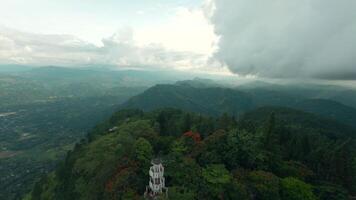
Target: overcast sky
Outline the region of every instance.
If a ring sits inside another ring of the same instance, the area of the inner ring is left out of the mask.
[[[306,77],[329,79],[356,79],[356,0],[271,0],[267,1],[259,0],[215,0],[216,10],[211,20],[215,27],[216,34],[220,35],[219,50],[214,56],[227,65],[233,72],[241,74],[254,74],[258,76],[283,78]]]
[[[81,66],[89,64],[106,65],[115,65],[119,67],[150,68],[161,68],[206,71],[272,78],[297,78],[348,79],[356,79],[356,0],[350,0],[241,0],[89,0],[85,1],[75,0],[63,0],[59,1],[49,0],[5,0],[0,2],[0,64],[16,63],[34,65],[52,65]]]

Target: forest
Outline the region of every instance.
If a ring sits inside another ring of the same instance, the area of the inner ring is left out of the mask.
[[[249,112],[238,118],[225,114],[215,117],[174,109],[161,109],[149,112],[133,109],[116,112],[110,119],[98,125],[68,153],[64,161],[52,172],[43,177],[26,196],[26,200],[56,199],[60,200],[81,199],[143,199],[143,194],[148,181],[148,174],[151,158],[161,158],[165,167],[166,184],[169,189],[169,199],[251,199],[312,200],[317,199],[326,200],[347,199],[356,194],[356,155],[354,129],[341,123],[297,110],[279,107],[263,107]],[[113,131],[108,131],[114,127],[118,127]],[[166,199],[163,195],[160,199]]]

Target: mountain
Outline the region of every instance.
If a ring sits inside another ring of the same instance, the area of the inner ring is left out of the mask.
[[[355,144],[350,135],[351,129],[343,124],[308,113],[291,109],[274,107],[264,107],[245,114],[237,122],[232,116],[211,117],[199,114],[172,109],[162,109],[150,112],[145,112],[138,110],[124,110],[117,112],[108,120],[93,129],[87,138],[76,145],[73,151],[69,152],[64,162],[54,170],[36,183],[31,193],[26,196],[26,200],[35,200],[108,199],[142,199],[149,179],[149,169],[151,159],[158,157],[162,160],[165,170],[165,183],[168,189],[169,199],[206,199],[275,199],[288,200],[292,195],[294,199],[318,199],[325,200],[336,199],[347,200],[351,194],[355,194],[356,178],[356,171],[352,163],[356,158]],[[164,195],[159,199],[166,199]]]
[[[356,127],[356,109],[352,107],[348,106],[332,100],[320,99],[309,99],[307,100],[301,101],[296,103],[293,107],[299,109],[312,113],[316,113],[322,116],[332,119],[337,120],[346,124],[348,124],[354,127]]]
[[[356,109],[330,99],[309,99],[303,95],[298,90],[294,95],[292,91],[284,92],[278,91],[271,89],[256,88],[244,89],[225,88],[222,86],[217,87],[203,86],[199,81],[199,87],[196,87],[196,83],[188,82],[183,84],[180,82],[176,84],[157,85],[132,98],[123,104],[120,108],[136,108],[148,111],[154,110],[160,108],[165,108],[170,107],[212,115],[218,116],[224,113],[228,113],[237,116],[253,109],[265,106],[280,106],[298,109],[342,122],[351,126],[356,127]]]
[[[157,85],[150,88],[141,94],[132,98],[121,106],[123,108],[136,108],[149,111],[161,108],[170,107],[212,115],[220,115],[225,112],[237,115],[241,115],[244,111],[254,108],[250,97],[247,93],[232,89],[216,87],[217,88],[197,88],[190,85],[182,84],[177,85]]]
[[[354,108],[356,108],[356,92],[355,88],[351,88],[348,86],[344,86],[334,85],[330,83],[329,84],[311,83],[305,80],[305,83],[301,83],[301,81],[296,82],[276,83],[272,83],[261,81],[253,81],[237,86],[236,88],[243,91],[247,90],[248,91],[254,90],[261,91],[269,91],[273,92],[282,93],[290,96],[297,99],[324,99],[333,100]]]
[[[221,87],[222,85],[210,79],[194,78],[193,80],[189,80],[179,81],[176,82],[176,85],[187,86],[191,86],[197,88],[206,88],[217,87]]]
[[[247,113],[240,118],[240,123],[245,125],[249,125],[253,124],[254,128],[260,124],[264,123],[267,118],[273,113],[275,114],[275,118],[277,122],[277,126],[294,127],[292,128],[307,130],[314,129],[321,133],[321,134],[330,138],[355,138],[355,128],[347,125],[337,120],[326,118],[318,113],[318,115],[303,111],[284,107],[262,107]],[[305,131],[307,135],[308,131]],[[304,131],[299,131],[303,133]]]
[[[34,67],[29,66],[19,65],[13,65],[7,64],[9,65],[0,65],[0,74],[3,73],[5,74],[10,73],[15,73],[28,71],[32,69]]]

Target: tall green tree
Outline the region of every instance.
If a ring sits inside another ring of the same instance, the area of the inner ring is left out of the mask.
[[[209,192],[215,197],[221,199],[223,199],[226,186],[232,181],[232,177],[230,173],[225,167],[224,165],[220,164],[212,164],[203,169],[202,173],[203,177],[207,184],[209,189]]]
[[[190,114],[189,113],[185,113],[187,114],[183,115],[182,131],[182,132],[186,132],[191,130],[192,122],[192,118]]]
[[[140,165],[145,166],[149,165],[150,162],[153,157],[153,149],[151,145],[147,140],[143,138],[139,138],[134,144],[135,153],[135,157],[140,163]]]
[[[271,113],[267,121],[263,130],[264,135],[265,139],[264,144],[265,149],[271,152],[277,152],[278,148],[278,138],[275,131],[276,122],[275,121],[275,113]]]
[[[251,196],[255,197],[255,199],[266,200],[278,200],[280,199],[279,190],[280,190],[279,183],[280,181],[278,177],[273,174],[269,172],[261,171],[253,171],[248,174],[245,183],[249,188],[249,190],[251,194]]]
[[[295,178],[288,177],[281,180],[281,199],[284,200],[315,200],[317,199],[315,195],[313,193],[312,186],[302,181]]]

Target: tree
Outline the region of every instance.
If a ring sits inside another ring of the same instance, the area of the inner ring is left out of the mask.
[[[277,146],[278,140],[275,133],[275,114],[273,113],[271,113],[266,123],[263,132],[264,130],[265,139],[264,146],[266,150],[272,152],[276,152],[278,148]]]
[[[268,161],[267,165],[269,166],[269,170],[275,173],[278,172],[281,165],[282,160],[281,155],[278,135],[275,126],[275,114],[271,113],[267,121],[263,130],[264,138],[263,146],[266,151],[267,161]]]
[[[191,130],[192,122],[191,115],[188,113],[186,113],[183,117],[182,130],[183,132],[187,132],[187,131]]]
[[[135,153],[135,157],[140,163],[140,165],[145,166],[149,166],[149,164],[153,156],[153,149],[151,145],[147,140],[143,138],[139,138],[134,144]],[[143,169],[146,170],[148,169]]]
[[[279,192],[279,178],[273,174],[268,172],[262,171],[253,171],[248,174],[247,178],[246,183],[249,188],[251,195],[255,197],[255,199],[270,200],[278,200],[280,199]]]
[[[356,193],[356,169],[355,164],[354,149],[354,143],[352,143],[351,139],[350,139],[346,141],[337,146],[335,150],[333,163],[334,165],[335,171],[333,172],[333,176],[337,175],[338,178],[339,176],[340,181],[345,188],[346,188],[351,192]]]
[[[346,189],[338,185],[333,184],[325,182],[321,185],[319,185],[315,187],[315,192],[318,199],[323,200],[349,200],[349,194]]]
[[[264,161],[265,157],[261,148],[260,147],[260,138],[258,135],[236,129],[235,129],[228,132],[226,142],[226,152],[222,154],[224,158],[224,161],[228,169],[234,169],[240,166],[251,169],[253,169],[259,166],[261,167]]]
[[[46,179],[45,177],[44,177],[39,180],[41,181],[36,182],[32,191],[31,196],[32,199],[42,199],[41,196],[42,192],[43,188],[42,190],[42,185],[45,183]]]
[[[167,123],[168,119],[167,121],[166,116],[164,112],[160,112],[157,118],[157,122],[159,123],[159,128],[161,136],[162,135],[167,134]]]
[[[351,188],[351,192],[352,194],[356,194],[356,156],[354,156],[352,160],[352,171],[353,177],[352,181],[353,181]]]
[[[202,172],[203,177],[206,182],[211,193],[214,197],[221,198],[223,197],[224,188],[231,182],[232,178],[231,174],[230,173],[225,167],[223,164],[211,164],[204,168]]]
[[[202,183],[201,170],[200,166],[198,165],[194,159],[186,157],[182,157],[182,158],[171,160],[172,162],[167,165],[166,172],[167,180],[170,180],[169,183],[175,185],[183,185],[190,189],[199,187],[197,186]]]
[[[235,126],[236,126],[236,122],[234,117],[229,116],[229,114],[225,113],[221,116],[221,117],[217,119],[217,128],[220,129],[229,130]]]
[[[173,155],[173,156],[177,157],[181,157],[185,154],[187,153],[188,149],[188,148],[185,144],[183,138],[181,138],[173,142],[170,148],[171,152]]]
[[[188,190],[187,188],[181,187],[171,187],[169,190],[169,199],[172,200],[194,200],[196,195],[194,191]]]
[[[248,200],[249,198],[248,192],[247,191],[245,185],[244,185],[235,179],[232,182],[229,186],[226,193],[226,196],[223,197],[229,200],[237,200],[235,199],[242,200]]]
[[[202,148],[201,153],[202,154],[198,155],[198,160],[201,165],[214,164],[218,163],[222,163],[222,156],[226,151],[226,132],[222,130],[220,130],[215,132],[206,138],[205,139],[202,143]]]
[[[298,179],[290,177],[288,177],[281,180],[281,199],[284,200],[315,200],[317,199],[313,193],[311,185],[307,184],[304,182]]]

